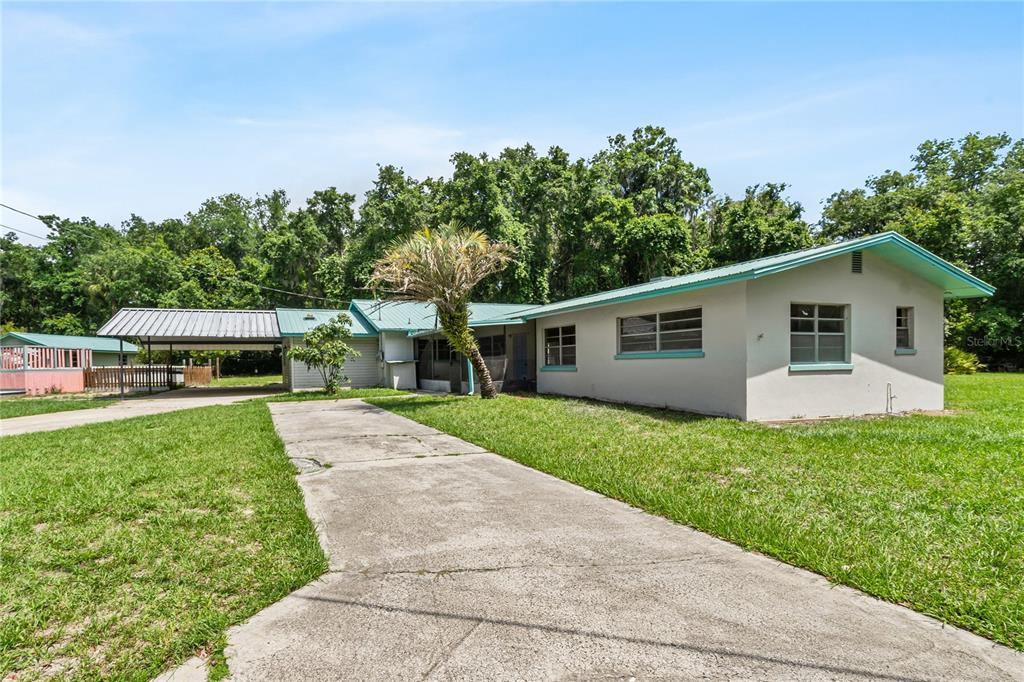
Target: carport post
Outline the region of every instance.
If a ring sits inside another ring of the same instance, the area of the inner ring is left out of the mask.
[[[172,372],[173,366],[173,344],[168,344],[168,352],[167,375],[168,389],[170,390],[174,388],[173,376]]]
[[[471,363],[469,358],[467,356],[466,360],[467,372],[467,394],[471,396],[474,392],[474,378],[473,367]]]
[[[125,362],[123,346],[123,338],[119,338],[119,357],[120,383],[120,400],[124,400],[125,396],[125,371],[124,362]]]
[[[151,337],[147,337],[147,360],[148,358],[147,377],[148,391],[151,395],[153,391],[152,376],[152,360]]]

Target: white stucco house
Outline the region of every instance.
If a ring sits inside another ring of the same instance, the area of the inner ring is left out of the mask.
[[[944,300],[990,296],[994,288],[892,231],[880,234],[546,304],[470,304],[470,321],[491,374],[501,390],[524,390],[675,409],[759,421],[943,409]],[[429,303],[353,299],[346,311],[352,320],[353,343],[361,355],[346,362],[345,371],[352,387],[380,386],[472,393],[474,378],[468,362],[452,350],[438,328],[435,312]],[[229,347],[232,343],[251,349],[282,347],[284,381],[292,391],[320,387],[322,378],[289,355],[304,333],[343,311],[279,308],[274,311],[192,311],[195,323],[176,320],[188,311],[124,309],[99,331],[187,348]],[[175,329],[175,336],[162,336],[161,328]],[[179,331],[190,326],[196,329],[190,336]]]
[[[504,306],[488,310],[476,303],[472,322],[496,379],[515,387],[535,387],[538,392],[670,408],[758,421],[943,409],[943,307],[946,299],[990,296],[995,289],[896,233],[888,232],[871,236],[537,306]],[[450,353],[434,326],[429,305],[353,300],[350,312],[391,340],[380,345],[385,358],[414,360],[418,388],[466,390],[466,363]],[[418,343],[412,347],[400,337],[404,334]]]
[[[538,351],[546,358],[537,378],[537,391],[664,407],[758,421],[943,409],[943,306],[945,299],[990,296],[995,289],[896,233],[888,232],[836,244],[808,249],[554,303],[526,311],[522,318],[536,322]]]

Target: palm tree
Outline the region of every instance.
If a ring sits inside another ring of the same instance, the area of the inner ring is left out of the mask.
[[[383,257],[376,262],[370,282],[373,289],[380,289],[398,300],[430,302],[435,306],[442,332],[454,349],[469,359],[479,380],[481,398],[497,397],[497,391],[469,325],[469,305],[472,288],[487,276],[503,269],[514,253],[513,246],[491,241],[480,231],[466,229],[454,221],[433,230],[426,228],[415,233],[405,240],[392,245]]]

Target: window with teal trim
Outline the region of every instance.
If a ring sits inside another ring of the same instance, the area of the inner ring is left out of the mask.
[[[618,354],[676,351],[702,351],[702,308],[696,307],[682,310],[618,318]]]
[[[848,341],[848,305],[803,304],[792,303],[791,308],[791,331],[790,342],[791,354],[790,363],[795,364],[820,363],[843,363],[847,361]]]
[[[545,366],[576,366],[576,335],[575,324],[566,326],[549,328],[545,329]]]
[[[896,312],[896,349],[913,349],[913,307],[897,307]]]

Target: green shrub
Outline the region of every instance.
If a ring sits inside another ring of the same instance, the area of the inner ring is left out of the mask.
[[[984,366],[980,361],[977,355],[955,347],[946,347],[944,354],[944,364],[945,372],[949,374],[974,374]]]

